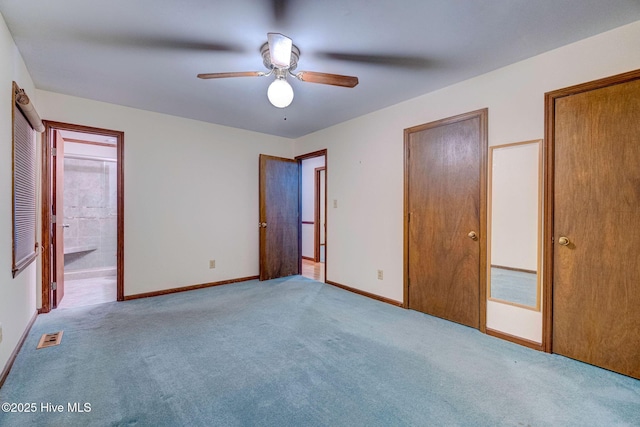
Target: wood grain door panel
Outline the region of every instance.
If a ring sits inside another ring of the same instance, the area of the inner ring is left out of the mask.
[[[60,131],[56,130],[54,137],[54,147],[56,151],[53,184],[53,213],[56,217],[56,223],[52,224],[53,232],[54,252],[53,272],[52,276],[56,283],[56,289],[52,291],[53,309],[58,306],[64,296],[64,232],[65,230],[63,226],[64,219],[64,140],[61,135]]]
[[[485,240],[484,177],[484,163],[486,147],[486,109],[478,113],[472,113],[406,130],[405,142],[408,155],[406,170],[406,207],[408,214],[406,229],[406,272],[407,278],[406,303],[409,308],[479,329],[481,322],[481,280],[484,276],[483,247]],[[478,237],[474,240],[467,235],[474,231]]]
[[[640,379],[640,227],[640,92],[640,80],[635,80],[555,99],[554,171],[553,292],[553,326],[552,351],[579,360],[635,377]],[[559,237],[566,237],[571,241],[567,247],[559,245]]]
[[[259,166],[259,216],[261,225],[266,225],[259,227],[260,239],[260,280],[266,280],[300,274],[301,269],[299,207],[299,166],[296,160],[264,155],[260,155]]]

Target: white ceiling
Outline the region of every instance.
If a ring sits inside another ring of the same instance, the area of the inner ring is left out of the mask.
[[[230,0],[113,0],[107,1],[61,0],[52,1],[0,0],[0,9],[37,87],[41,89],[281,136],[295,138],[481,74],[552,49],[640,19],[640,0]],[[358,76],[361,84],[351,89],[290,80],[296,94],[292,105],[282,110],[270,105],[265,94],[272,77],[259,77],[206,80],[196,79],[198,73],[237,71],[265,71],[258,48],[266,41],[266,32],[280,32],[292,38],[301,51],[298,69]]]

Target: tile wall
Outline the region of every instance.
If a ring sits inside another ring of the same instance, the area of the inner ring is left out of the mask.
[[[64,158],[64,223],[70,225],[65,230],[65,278],[74,279],[114,275],[116,270],[117,228],[117,205],[116,162],[84,159]]]

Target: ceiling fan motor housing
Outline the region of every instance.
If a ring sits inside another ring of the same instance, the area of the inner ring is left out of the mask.
[[[272,64],[269,48],[268,42],[263,44],[260,50],[263,60],[263,65],[268,69],[276,68]],[[281,68],[283,69],[287,69],[291,71],[296,70],[300,54],[300,51],[296,45],[292,45],[291,54],[291,58],[290,63],[288,68]]]

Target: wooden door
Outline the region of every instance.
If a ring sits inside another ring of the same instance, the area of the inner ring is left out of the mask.
[[[300,274],[301,268],[299,209],[300,211],[299,192],[299,165],[297,160],[276,157],[264,155],[260,155],[259,164],[259,202],[260,258],[260,280],[266,280]]]
[[[58,306],[64,296],[64,201],[63,197],[64,193],[64,141],[60,132],[56,130],[53,140],[54,156],[53,184],[52,189],[52,198],[53,214],[56,220],[52,225],[53,252],[52,275],[55,285],[51,286],[53,309]]]
[[[405,154],[406,158],[405,175],[405,305],[412,309],[476,328],[484,329],[484,293],[486,262],[485,246],[486,214],[485,191],[486,183],[487,113],[486,109],[415,127],[405,130]]]
[[[551,108],[553,124],[548,138],[553,187],[547,203],[551,204],[553,221],[548,241],[554,244],[547,248],[552,257],[552,324],[552,352],[579,360],[640,379],[640,226],[640,103],[640,71],[633,78],[626,74],[622,80],[615,78],[599,81],[547,95],[547,106]]]

